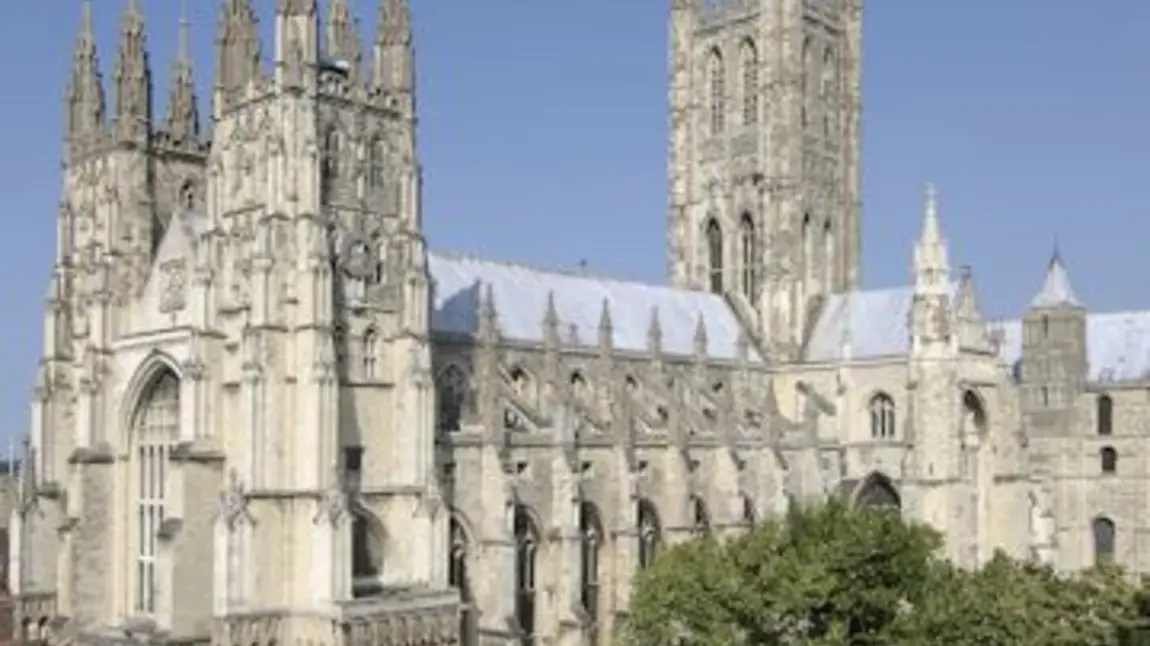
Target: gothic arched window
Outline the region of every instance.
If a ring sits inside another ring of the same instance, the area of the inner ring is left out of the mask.
[[[450,524],[450,545],[448,569],[449,579],[449,584],[459,592],[461,602],[460,619],[460,646],[474,646],[477,642],[477,632],[475,624],[476,614],[473,593],[470,587],[470,582],[468,564],[470,542],[462,526],[456,518],[452,518]]]
[[[741,49],[743,112],[743,119],[744,125],[752,125],[758,121],[759,104],[758,97],[759,92],[758,75],[759,60],[757,49],[753,40],[748,39],[743,42]]]
[[[1092,533],[1094,552],[1095,564],[1113,560],[1116,549],[1116,525],[1111,519],[1104,517],[1098,517],[1092,521]]]
[[[870,430],[872,439],[888,439],[896,436],[896,408],[893,400],[887,393],[877,393],[871,399],[868,405],[870,420]]]
[[[586,633],[589,645],[598,644],[600,592],[600,560],[603,543],[603,532],[598,511],[591,503],[583,502],[580,507],[580,559],[581,563],[580,582],[580,603],[587,617]]]
[[[756,271],[758,262],[756,232],[752,218],[749,213],[745,213],[740,220],[741,289],[745,297],[752,303],[756,302],[758,289],[756,277]]]
[[[369,144],[368,151],[368,165],[369,171],[368,178],[369,186],[374,189],[378,189],[384,186],[385,178],[385,172],[384,168],[385,162],[385,153],[383,139],[375,136]]]
[[[157,610],[157,548],[158,536],[167,511],[166,480],[172,447],[180,440],[180,381],[171,370],[165,368],[158,372],[144,390],[133,420],[132,436],[135,445],[132,457],[134,464],[136,503],[136,564],[135,609],[141,613],[149,616]]]
[[[384,539],[382,529],[378,521],[365,509],[353,507],[351,522],[352,557],[351,561],[352,575],[352,592],[354,597],[359,598],[374,595],[382,591],[383,558],[382,545]]]
[[[723,274],[724,270],[723,255],[723,241],[722,230],[717,220],[712,219],[707,222],[705,232],[707,251],[707,263],[709,287],[712,292],[720,294],[723,290]]]
[[[536,570],[539,541],[539,533],[527,510],[521,506],[517,506],[514,513],[514,522],[516,573],[515,619],[520,631],[520,646],[534,646],[536,621]]]
[[[649,567],[653,562],[659,550],[661,539],[661,526],[656,509],[650,500],[643,498],[637,504],[638,542],[638,564],[640,568]]]
[[[724,131],[725,123],[725,70],[723,58],[720,50],[716,48],[711,50],[708,63],[708,73],[710,88],[710,129],[712,135],[719,135]]]
[[[460,431],[463,414],[468,400],[468,380],[464,371],[455,364],[451,364],[442,371],[437,380],[438,416],[438,429],[448,431]]]
[[[1108,436],[1112,434],[1113,430],[1113,400],[1109,395],[1104,394],[1097,396],[1097,434],[1101,436]]]
[[[710,515],[705,502],[701,496],[696,495],[692,495],[690,500],[691,504],[692,520],[692,528],[693,534],[697,537],[709,537],[712,531]]]
[[[1102,448],[1100,451],[1101,472],[1104,474],[1112,474],[1116,473],[1118,456],[1117,450],[1112,447],[1107,446]]]
[[[341,172],[340,156],[342,155],[342,141],[338,129],[332,127],[327,130],[324,138],[320,169],[321,179],[321,191],[325,197],[329,195],[335,183]]]
[[[363,335],[362,360],[363,378],[366,380],[372,380],[377,377],[376,370],[379,349],[378,336],[374,330],[368,329]]]

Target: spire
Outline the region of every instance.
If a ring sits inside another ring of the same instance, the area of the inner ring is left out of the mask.
[[[190,54],[189,36],[190,24],[187,15],[187,0],[182,3],[178,39],[177,54],[173,67],[170,91],[165,120],[165,129],[174,144],[192,143],[199,136],[199,123],[192,62]]]
[[[216,91],[224,95],[216,102],[219,106],[234,97],[250,82],[258,77],[261,58],[260,43],[255,12],[251,5],[251,0],[222,0],[220,21],[221,27],[216,49],[215,74]]]
[[[356,22],[348,5],[348,0],[331,0],[329,5],[326,23],[327,29],[326,40],[326,52],[327,56],[345,61],[350,65],[350,70],[353,77],[357,74],[361,57],[357,26]]]
[[[414,110],[412,99],[414,87],[414,56],[412,40],[410,9],[408,0],[380,0],[374,60],[374,86],[382,89],[393,98],[403,97],[399,107],[411,114]]]
[[[694,351],[697,358],[706,358],[708,349],[708,336],[704,318],[701,313],[698,317],[693,340],[694,344]]]
[[[1049,262],[1041,288],[1030,303],[1033,308],[1082,307],[1071,285],[1068,273],[1061,259],[1060,254],[1056,245]]]
[[[105,116],[105,97],[93,26],[91,0],[84,0],[81,6],[81,23],[76,39],[71,72],[66,93],[66,136],[71,150],[75,151],[82,147],[87,139],[97,136],[102,130]]]
[[[945,294],[949,284],[949,269],[946,242],[941,232],[938,213],[938,193],[933,183],[929,183],[926,188],[922,230],[914,251],[914,281],[917,293],[927,292]]]
[[[151,72],[149,64],[143,17],[137,0],[129,0],[122,18],[118,53],[114,71],[116,105],[115,128],[117,136],[122,139],[139,139],[147,136],[151,123]]]

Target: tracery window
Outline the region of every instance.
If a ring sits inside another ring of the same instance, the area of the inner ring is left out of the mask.
[[[437,381],[438,413],[438,426],[440,430],[451,431],[460,431],[463,414],[467,404],[468,390],[468,380],[464,371],[455,364],[451,364],[442,371]]]
[[[378,189],[384,186],[385,178],[384,162],[385,156],[384,144],[382,138],[376,137],[369,143],[368,154],[369,161],[368,165],[369,171],[368,177],[369,187],[374,189]]]
[[[136,561],[135,608],[139,612],[148,616],[157,610],[157,541],[166,513],[166,481],[171,451],[180,436],[180,382],[172,371],[165,369],[157,374],[145,390],[139,407],[134,417],[133,436],[136,446],[133,452],[134,474],[136,481]]]
[[[580,552],[581,560],[580,601],[587,618],[586,633],[590,646],[598,644],[600,592],[600,560],[603,543],[603,530],[597,510],[591,503],[583,502],[580,507]]]
[[[834,91],[835,67],[835,59],[833,50],[828,47],[824,51],[821,80],[822,107],[823,121],[822,125],[824,138],[829,138],[833,132],[832,127],[836,111],[836,100]]]
[[[757,49],[753,40],[748,39],[743,42],[741,49],[741,58],[743,81],[743,119],[744,125],[752,125],[758,121],[759,104],[758,97],[759,93],[758,74],[759,61]]]
[[[756,230],[750,213],[744,213],[740,221],[741,280],[741,288],[744,295],[753,305],[757,299],[758,287],[756,277],[757,261],[757,249]]]
[[[638,528],[638,564],[640,568],[649,567],[654,561],[659,549],[661,541],[661,525],[655,507],[650,500],[644,498],[639,500],[637,512]]]
[[[705,231],[708,259],[708,276],[710,291],[717,293],[721,293],[723,289],[723,247],[722,230],[717,220],[712,219],[707,223]]]
[[[359,598],[379,594],[382,590],[382,579],[383,561],[382,546],[383,536],[377,520],[365,509],[356,507],[352,511],[351,535],[352,539],[352,591],[354,597]]]
[[[468,564],[469,548],[469,540],[462,526],[457,519],[452,518],[450,525],[450,545],[448,569],[449,579],[449,584],[458,590],[461,602],[460,621],[460,646],[473,646],[477,645],[476,611],[473,594],[470,585]]]
[[[1113,400],[1109,395],[1104,394],[1097,396],[1097,434],[1101,436],[1108,436],[1112,434],[1113,430]]]
[[[1092,533],[1095,563],[1099,564],[1105,561],[1113,561],[1116,549],[1116,526],[1113,520],[1106,517],[1097,517],[1092,523]]]
[[[339,132],[334,126],[326,131],[321,160],[321,190],[325,196],[329,195],[335,183],[341,172],[340,156],[342,155],[342,140]]]
[[[887,439],[895,437],[896,431],[896,411],[893,399],[887,393],[877,393],[870,399],[869,407],[871,438],[876,439]]]
[[[516,549],[516,585],[515,616],[520,632],[520,646],[534,646],[536,622],[536,568],[538,553],[539,533],[527,510],[521,506],[517,506],[514,513],[514,529]]]
[[[693,522],[692,529],[694,535],[701,538],[711,536],[712,531],[710,515],[705,502],[701,496],[695,495],[691,495],[691,502],[692,518]]]
[[[1107,446],[1100,450],[1100,465],[1102,474],[1112,474],[1116,473],[1118,456],[1117,450],[1112,447]]]
[[[710,127],[712,135],[719,135],[724,131],[725,125],[725,70],[723,58],[721,52],[716,48],[711,51],[709,59],[708,72],[710,87]]]
[[[378,336],[374,330],[369,329],[365,333],[363,339],[362,357],[363,379],[370,380],[377,378],[376,370],[379,349],[378,345]]]

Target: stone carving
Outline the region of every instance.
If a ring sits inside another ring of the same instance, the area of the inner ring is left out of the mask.
[[[337,474],[332,483],[321,495],[317,512],[313,519],[314,524],[324,521],[332,525],[338,524],[348,512],[349,504],[347,493],[341,485]]]
[[[160,312],[169,313],[183,310],[187,304],[187,263],[183,258],[165,263],[160,267],[163,274],[163,283],[159,306]]]
[[[226,489],[220,493],[219,500],[218,515],[228,529],[233,529],[239,520],[252,520],[248,508],[248,494],[238,476],[237,472],[234,468],[229,471],[229,483]]]
[[[1042,482],[1034,482],[1029,493],[1030,507],[1030,530],[1032,558],[1036,561],[1043,564],[1053,564],[1055,541],[1055,521],[1052,503],[1052,493],[1048,483]]]

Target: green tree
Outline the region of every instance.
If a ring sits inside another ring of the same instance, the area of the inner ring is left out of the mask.
[[[1150,646],[1150,632],[1141,629],[1150,613],[1150,592],[1110,564],[1073,576],[1058,575],[1051,569],[1013,560],[1000,552],[978,572],[960,569],[937,557],[941,538],[928,527],[905,523],[896,512],[852,509],[838,503],[796,510],[783,519],[765,523],[752,532],[724,542],[714,539],[692,541],[670,548],[636,578],[624,639],[628,646],[824,646],[839,645],[927,646],[941,643],[958,646]]]
[[[685,543],[667,550],[650,568],[638,575],[631,603],[631,614],[624,634],[632,646],[734,646],[744,644],[879,644],[888,625],[920,599],[935,581],[937,565],[932,556],[941,543],[938,535],[927,527],[905,524],[895,512],[858,511],[838,503],[795,510],[782,520],[765,523],[752,532],[722,543],[714,539]]]

